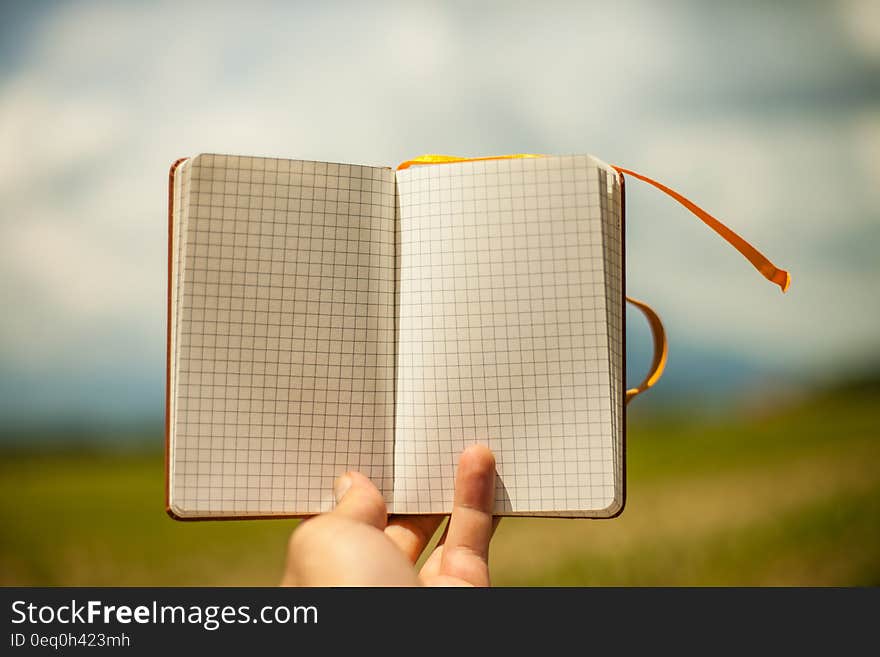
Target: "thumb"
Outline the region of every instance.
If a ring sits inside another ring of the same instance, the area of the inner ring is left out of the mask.
[[[383,530],[387,523],[387,510],[385,502],[381,494],[374,484],[364,475],[355,471],[350,471],[339,477],[334,484],[334,494],[337,504],[332,514],[358,522],[370,525]]]

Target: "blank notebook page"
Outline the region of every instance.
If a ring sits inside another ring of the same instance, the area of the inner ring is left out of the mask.
[[[203,154],[187,162],[176,175],[172,251],[170,504],[179,516],[264,515],[319,512],[332,507],[332,482],[343,471],[354,468],[371,477],[387,497],[392,494],[395,298],[395,178],[390,169],[311,162]]]
[[[494,451],[497,462],[496,512],[514,514],[608,516],[618,512],[622,503],[621,272],[610,271],[622,267],[620,190],[616,173],[589,155],[489,161],[412,167],[397,173],[400,231],[399,315],[393,509],[398,512],[448,512],[452,504],[455,463],[463,447],[477,440]]]

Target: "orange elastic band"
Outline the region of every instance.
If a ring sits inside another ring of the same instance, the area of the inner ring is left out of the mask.
[[[652,363],[647,375],[637,387],[625,391],[625,403],[627,404],[635,397],[651,387],[660,379],[665,369],[668,356],[668,344],[665,329],[659,315],[645,302],[627,296],[626,301],[632,304],[641,311],[647,320],[652,334],[653,344],[653,354]]]

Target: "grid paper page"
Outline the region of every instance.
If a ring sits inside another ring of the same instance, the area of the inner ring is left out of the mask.
[[[620,477],[614,454],[616,433],[612,407],[601,196],[608,191],[599,178],[601,163],[587,156],[488,161],[413,167],[397,173],[400,223],[400,262],[394,508],[398,512],[448,512],[452,504],[454,467],[460,450],[474,441],[486,444],[495,452],[498,472],[496,513],[612,515],[617,509]]]
[[[372,479],[386,495],[392,492],[395,299],[395,182],[392,170],[324,163],[201,154],[189,162],[178,192],[186,211],[185,234],[178,237],[179,271],[172,278],[174,337],[171,490],[171,508],[180,516],[303,514],[322,511],[332,507],[332,480],[346,469],[358,469]]]

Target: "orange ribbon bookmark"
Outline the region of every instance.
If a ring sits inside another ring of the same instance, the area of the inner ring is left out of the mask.
[[[743,238],[712,215],[679,193],[657,181],[631,170],[611,165],[621,175],[627,174],[645,182],[672,197],[705,223],[719,235],[740,252],[766,279],[778,285],[783,292],[787,291],[791,281],[789,272],[778,268],[765,256]],[[414,165],[424,165],[461,162],[545,157],[539,154],[520,154],[467,158],[447,155],[427,154],[401,163],[396,169],[402,170]]]
[[[748,242],[709,213],[679,193],[657,181],[631,170],[612,165],[613,168],[621,174],[628,174],[653,186],[673,198],[699,218],[736,249],[768,280],[778,285],[784,294],[787,290],[791,281],[791,276],[787,271],[777,268],[771,261]]]
[[[510,159],[537,158],[547,156],[539,154],[519,154],[496,156],[490,156],[471,158],[465,158],[456,156],[433,154],[425,154],[399,164],[396,170],[403,170],[415,165],[441,164],[448,163],[497,160]]]

